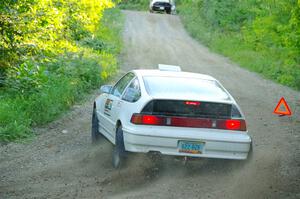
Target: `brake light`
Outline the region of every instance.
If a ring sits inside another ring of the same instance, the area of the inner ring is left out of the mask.
[[[227,120],[220,120],[217,122],[217,126],[219,129],[236,130],[242,131],[246,131],[246,125],[245,120],[241,119],[229,119]]]
[[[188,105],[199,106],[200,104],[200,102],[194,101],[185,101],[185,104]]]
[[[143,124],[154,125],[158,125],[163,124],[163,120],[162,118],[151,115],[146,115],[142,116],[142,122]]]
[[[226,120],[226,123],[225,124],[227,129],[234,129],[232,130],[240,129],[241,126],[241,122],[238,120]]]
[[[246,131],[246,125],[245,120],[241,119],[219,119],[201,118],[179,117],[173,117],[161,116],[151,115],[137,114],[133,114],[131,119],[131,123],[139,125],[150,125],[169,126],[184,127],[203,128],[207,128],[220,129],[229,130]]]
[[[152,125],[164,125],[165,123],[165,118],[152,115],[133,114],[132,118],[131,119],[131,123],[137,124]]]

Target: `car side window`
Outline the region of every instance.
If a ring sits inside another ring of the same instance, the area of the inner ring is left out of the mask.
[[[116,83],[111,92],[111,94],[117,96],[117,97],[121,97],[122,94],[124,90],[132,79],[134,78],[134,74],[132,73],[128,73],[124,76]]]
[[[123,96],[122,99],[129,102],[134,102],[138,101],[141,96],[141,93],[140,86],[139,82],[137,78],[133,79],[129,86],[125,91]]]

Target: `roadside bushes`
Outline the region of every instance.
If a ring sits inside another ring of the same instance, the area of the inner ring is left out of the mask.
[[[227,56],[238,63],[242,66],[259,73],[282,84],[292,87],[296,89],[300,89],[300,0],[295,0],[288,1],[282,0],[269,1],[271,0],[256,1],[252,0],[242,1],[229,0],[225,1],[217,1],[201,0],[197,1],[181,0],[177,0],[177,8],[184,24],[190,34],[197,39],[214,50]]]
[[[118,67],[117,58],[122,46],[121,32],[123,25],[123,17],[119,9],[111,8],[114,4],[109,0],[97,0],[93,1],[85,0],[11,0],[0,5],[0,25],[10,20],[9,24],[0,27],[0,67],[1,71],[0,86],[0,141],[9,141],[21,138],[25,138],[32,135],[32,127],[43,124],[53,120],[77,101],[82,99],[90,90],[98,87],[115,73]]]
[[[120,5],[118,5],[120,9],[124,9],[139,10],[147,10],[149,6],[149,2],[151,1],[147,0],[123,0],[118,4]]]

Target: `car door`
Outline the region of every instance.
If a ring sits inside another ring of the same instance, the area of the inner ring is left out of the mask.
[[[115,84],[110,93],[107,97],[104,104],[103,115],[104,115],[103,122],[103,127],[105,130],[106,137],[111,140],[114,140],[115,134],[116,129],[115,128],[119,113],[122,105],[122,101],[121,97],[124,91],[131,81],[135,76],[134,74],[130,72],[125,75]]]

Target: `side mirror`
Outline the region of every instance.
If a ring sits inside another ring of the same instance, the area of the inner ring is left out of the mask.
[[[111,89],[112,89],[112,85],[104,85],[100,87],[100,92],[103,93],[110,93]]]

